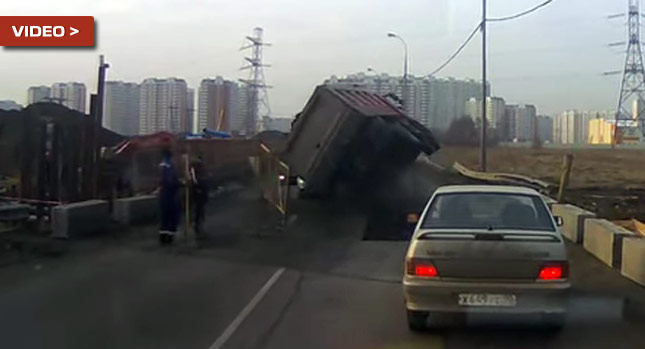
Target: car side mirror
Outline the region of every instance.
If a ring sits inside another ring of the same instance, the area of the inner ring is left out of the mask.
[[[564,222],[563,218],[560,216],[554,216],[554,220],[555,220],[557,226],[559,227],[563,226]]]

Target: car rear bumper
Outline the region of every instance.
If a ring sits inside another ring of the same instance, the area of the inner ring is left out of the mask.
[[[570,286],[568,282],[504,283],[458,282],[438,281],[431,281],[415,278],[406,278],[403,286],[406,306],[407,310],[434,312],[464,313],[506,313],[510,314],[539,313],[566,313]],[[492,294],[512,294],[516,296],[516,305],[508,307],[472,306],[463,306],[458,304],[459,294],[463,293]]]

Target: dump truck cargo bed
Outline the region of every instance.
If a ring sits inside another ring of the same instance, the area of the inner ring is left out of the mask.
[[[429,130],[414,120],[406,116],[405,113],[382,96],[367,91],[338,89],[320,85],[316,90],[294,122],[283,157],[290,167],[292,175],[301,178],[304,182],[303,192],[312,195],[325,195],[331,191],[335,183],[342,181],[356,186],[366,185],[391,171],[413,162],[420,153],[432,154],[439,149],[439,145]]]

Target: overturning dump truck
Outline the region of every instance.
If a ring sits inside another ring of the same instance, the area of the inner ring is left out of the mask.
[[[420,153],[431,154],[439,150],[439,144],[429,130],[416,121],[410,118],[397,106],[381,95],[359,90],[342,89],[325,86],[319,86],[295,120],[283,154],[284,159],[290,167],[291,175],[301,188],[301,193],[313,197],[325,197],[332,193],[339,183],[354,190],[368,189],[414,162]]]

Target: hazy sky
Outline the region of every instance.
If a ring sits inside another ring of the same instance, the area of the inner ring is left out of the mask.
[[[267,82],[275,87],[268,92],[273,115],[291,116],[301,109],[314,88],[333,73],[339,76],[372,68],[381,73],[402,74],[402,48],[399,42],[386,37],[387,31],[395,31],[407,40],[410,51],[410,72],[416,75],[425,75],[441,64],[457,47],[481,19],[481,0],[140,0],[25,0],[0,2],[0,15],[94,15],[98,23],[98,42],[95,50],[0,50],[0,99],[13,99],[24,104],[28,86],[64,81],[84,81],[91,92],[95,91],[98,54],[103,53],[110,64],[108,79],[139,82],[148,77],[178,77],[186,79],[190,87],[197,88],[202,78],[220,76],[234,80],[247,76],[238,69],[243,63],[243,53],[238,50],[256,25],[264,28],[265,39],[274,45],[265,50],[265,60],[273,66],[266,71]],[[514,21],[489,24],[489,77],[493,95],[504,97],[508,103],[533,103],[541,114],[553,114],[565,109],[614,109],[618,96],[620,76],[602,77],[602,72],[622,69],[624,55],[621,48],[608,48],[607,43],[625,40],[625,18],[607,20],[606,15],[625,12],[626,0],[556,0],[551,4],[533,14]],[[437,76],[479,79],[481,75],[480,51],[481,40],[479,33],[460,56]],[[489,0],[489,17],[509,15],[534,6],[543,0]]]

